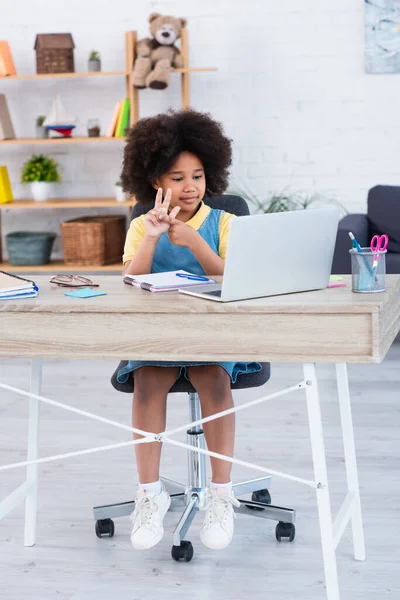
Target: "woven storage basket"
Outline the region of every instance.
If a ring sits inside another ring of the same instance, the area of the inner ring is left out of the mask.
[[[56,237],[56,233],[48,232],[32,232],[21,231],[6,234],[6,242],[9,259],[10,264],[14,266],[25,265],[43,265],[49,263],[53,243]]]
[[[65,264],[90,265],[102,265],[114,263],[122,263],[122,259],[125,237],[126,217],[122,215],[106,215],[108,216],[83,217],[66,221],[61,224],[61,228],[63,241],[64,259]]]

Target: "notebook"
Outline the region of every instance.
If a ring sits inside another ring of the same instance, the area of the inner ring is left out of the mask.
[[[30,280],[0,270],[0,300],[34,297],[38,296],[38,288],[34,281]]]
[[[205,276],[200,276],[181,270],[168,272],[139,275],[124,275],[123,278],[124,283],[152,292],[156,292],[175,291],[188,286],[203,285],[209,283],[214,283],[216,281]]]

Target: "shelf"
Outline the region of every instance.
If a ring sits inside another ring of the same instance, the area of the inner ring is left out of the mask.
[[[0,77],[0,81],[7,80],[31,80],[42,79],[65,78],[78,78],[93,77],[116,76],[126,76],[129,74],[124,71],[112,71],[108,72],[102,72],[62,73],[37,74],[17,75]]]
[[[172,74],[173,73],[182,73],[201,72],[206,72],[215,71],[218,69],[216,68],[211,68],[205,67],[203,68],[181,68],[171,69]]]
[[[122,262],[114,264],[98,266],[92,265],[85,266],[81,265],[65,265],[62,260],[57,261],[57,260],[45,265],[31,266],[32,265],[17,266],[11,265],[7,262],[0,263],[0,269],[11,273],[16,272],[37,272],[41,271],[54,272],[68,272],[70,273],[96,271],[118,271],[122,272],[123,267]]]
[[[9,80],[30,80],[43,79],[66,78],[81,78],[94,77],[117,76],[128,76],[129,73],[122,71],[112,71],[108,72],[89,72],[75,73],[43,74],[39,74],[17,75],[0,77],[0,81]],[[206,72],[218,70],[215,68],[181,68],[171,69],[172,74],[173,73]]]
[[[12,203],[0,204],[0,210],[13,209],[53,209],[76,208],[80,208],[84,207],[88,208],[115,207],[133,207],[136,203],[136,201],[132,199],[124,202],[118,202],[113,197],[97,198],[62,198],[52,199],[45,201],[37,201],[30,199],[14,200]]]
[[[82,137],[50,138],[21,138],[0,140],[0,145],[25,145],[58,144],[85,143],[114,142],[125,142],[125,138],[100,136],[102,137],[94,137],[80,136]]]

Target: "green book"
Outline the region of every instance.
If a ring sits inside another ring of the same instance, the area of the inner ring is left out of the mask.
[[[123,102],[123,106],[121,108],[121,118],[119,121],[115,134],[116,137],[125,137],[125,131],[129,124],[130,106],[130,102],[129,98],[125,98]]]

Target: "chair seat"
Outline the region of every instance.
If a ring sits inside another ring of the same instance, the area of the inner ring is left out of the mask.
[[[270,363],[260,363],[262,367],[261,371],[253,373],[239,375],[235,383],[231,385],[231,389],[243,389],[247,388],[258,387],[266,383],[270,377]],[[118,391],[128,393],[133,393],[134,389],[134,378],[131,373],[126,383],[119,383],[117,379],[117,374],[120,368],[124,367],[128,361],[121,361],[111,378],[112,386]],[[192,384],[182,375],[174,384],[170,390],[170,393],[186,392],[187,393],[196,393],[196,391]]]

